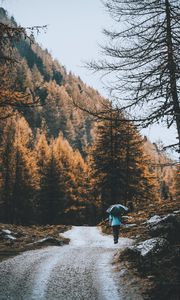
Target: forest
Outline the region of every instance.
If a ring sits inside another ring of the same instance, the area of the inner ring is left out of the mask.
[[[32,37],[28,38],[25,31],[19,28],[13,17],[9,17],[7,12],[1,7],[0,12],[0,43],[1,47],[0,56],[0,133],[0,222],[5,223],[28,225],[37,224],[41,225],[50,224],[85,224],[94,225],[106,218],[106,209],[112,204],[119,202],[129,207],[132,211],[156,203],[170,199],[177,199],[179,192],[179,170],[162,148],[160,144],[153,144],[140,134],[138,127],[125,114],[114,107],[109,100],[102,97],[97,91],[83,83],[81,79],[75,76],[57,61],[53,59],[48,50],[41,48]],[[103,117],[87,113],[92,107],[97,111],[103,111]],[[86,110],[78,109],[82,105]],[[6,29],[8,34],[3,37]],[[8,27],[13,30],[8,32]]]

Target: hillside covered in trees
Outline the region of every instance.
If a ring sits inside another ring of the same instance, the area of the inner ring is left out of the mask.
[[[85,224],[96,224],[104,217],[107,207],[113,203],[120,202],[134,209],[145,206],[154,201],[162,201],[162,199],[176,197],[176,192],[178,185],[173,179],[176,172],[171,166],[170,160],[163,154],[161,160],[157,150],[148,152],[152,144],[141,136],[134,124],[127,120],[125,116],[111,106],[107,99],[102,98],[98,92],[84,84],[81,79],[66,71],[65,67],[51,57],[48,51],[43,49],[34,41],[33,37],[26,39],[22,36],[14,39],[10,54],[11,59],[0,59],[0,66],[1,79],[0,88],[0,136],[0,217],[2,222],[21,224]],[[105,113],[101,119],[97,118],[78,108],[74,103],[87,108],[111,111],[111,119]],[[6,11],[0,8],[0,22],[17,29],[17,24],[13,18],[9,18]],[[164,162],[169,164],[170,173],[163,173],[162,166]],[[5,42],[2,53],[4,58],[8,47]]]

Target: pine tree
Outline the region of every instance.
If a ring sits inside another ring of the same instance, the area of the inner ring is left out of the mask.
[[[64,201],[63,203],[64,197],[64,186],[61,181],[62,180],[61,175],[57,161],[52,148],[51,147],[50,158],[46,167],[44,176],[43,180],[43,184],[41,188],[41,198],[43,195],[43,206],[41,200],[41,205],[40,207],[42,215],[43,224],[57,224],[62,222],[62,215],[64,211]]]
[[[96,196],[99,201],[100,208],[104,214],[108,206],[119,202],[126,205],[129,203],[136,205],[148,199],[153,195],[154,179],[150,174],[143,154],[142,145],[142,139],[138,133],[134,125],[128,122],[125,122],[123,116],[119,116],[119,111],[113,111],[111,121],[102,121],[97,124],[96,135],[95,141],[90,151],[90,164],[92,176],[94,182],[93,184],[97,194]]]

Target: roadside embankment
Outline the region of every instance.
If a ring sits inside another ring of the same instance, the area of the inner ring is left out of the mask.
[[[65,238],[60,234],[71,228],[70,226],[60,225],[54,225],[38,226],[34,225],[30,226],[24,226],[8,224],[4,224],[0,223],[0,261],[7,258],[18,254],[24,251],[38,249],[47,246],[52,245],[61,246],[69,243],[69,239]]]
[[[124,217],[123,223],[125,224],[121,228],[121,236],[135,239],[134,240],[134,245],[127,248],[116,255],[116,263],[119,264],[119,268],[126,268],[143,281],[144,291],[144,299],[159,300],[178,300],[180,293],[180,216],[179,203],[173,201],[159,202],[158,205],[152,205],[143,210],[131,213]],[[102,231],[110,234],[111,230],[107,222],[102,222]]]

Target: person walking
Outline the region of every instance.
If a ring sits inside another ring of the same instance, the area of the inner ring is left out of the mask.
[[[109,223],[112,228],[113,235],[114,239],[114,244],[117,244],[118,242],[120,227],[122,223],[121,221],[121,217],[117,215],[118,216],[112,215],[114,214],[109,214]]]

